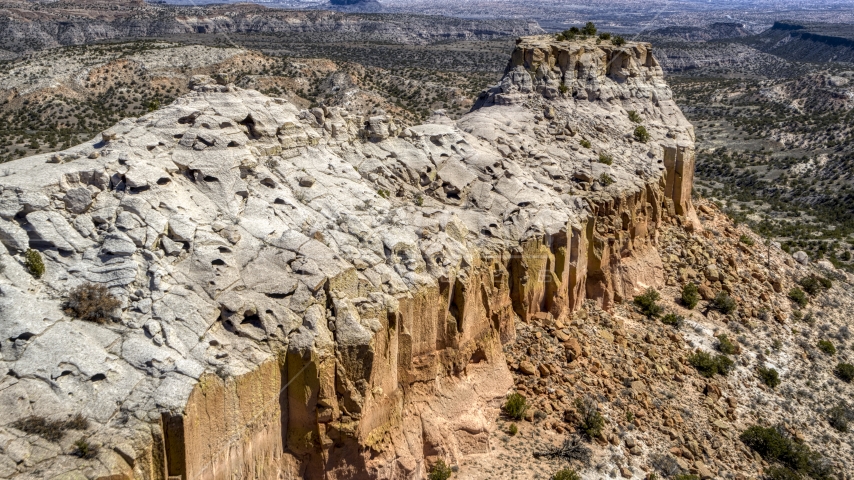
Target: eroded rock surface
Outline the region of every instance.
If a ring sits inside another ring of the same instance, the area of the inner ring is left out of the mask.
[[[197,77],[194,92],[145,117],[123,121],[88,143],[61,152],[13,161],[0,181],[0,239],[5,247],[0,285],[0,404],[4,420],[0,432],[0,477],[27,478],[68,475],[123,478],[275,478],[278,472],[315,478],[393,478],[422,478],[434,461],[491,453],[488,438],[501,400],[514,384],[501,347],[515,338],[518,323],[545,316],[562,320],[587,299],[606,309],[647,287],[664,285],[664,267],[656,249],[658,226],[668,221],[690,230],[699,228],[690,198],[693,169],[693,131],[674,103],[648,44],[607,45],[521,38],[501,85],[482,95],[475,110],[456,122],[437,114],[425,125],[405,128],[388,116],[361,118],[339,108],[299,110],[286,101]],[[12,427],[13,421],[34,415],[63,420],[79,412],[92,422],[81,435],[100,448],[95,460],[73,456],[75,431],[54,443]],[[112,322],[101,325],[70,317],[61,305],[69,290],[87,282],[106,286],[121,302]],[[47,268],[38,280],[24,270],[24,249],[40,250]],[[632,110],[651,135],[647,143],[636,140]]]

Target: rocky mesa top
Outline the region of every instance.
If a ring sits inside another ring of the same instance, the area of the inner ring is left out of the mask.
[[[628,228],[639,214],[657,219],[655,211],[635,213],[632,198],[660,187],[659,205],[690,218],[693,130],[677,108],[648,44],[597,45],[593,42],[560,42],[544,37],[520,38],[501,84],[481,95],[475,110],[455,121],[437,112],[425,125],[405,126],[386,115],[361,116],[336,107],[301,110],[286,101],[198,77],[193,92],[139,119],[126,119],[89,142],[55,153],[5,163],[0,181],[0,260],[5,266],[0,275],[0,445],[25,445],[26,461],[16,457],[15,448],[0,449],[0,477],[15,478],[38,473],[46,478],[77,470],[90,477],[142,468],[133,462],[152,440],[151,425],[166,411],[180,412],[202,375],[214,373],[225,379],[249,372],[283,349],[332,355],[343,345],[369,345],[383,327],[369,312],[396,308],[396,302],[422,288],[465,276],[477,257],[503,254],[532,238],[551,239],[585,230],[591,216],[612,216],[614,222],[597,224],[603,237],[624,238],[609,228],[622,222],[629,240],[645,236]],[[32,415],[61,419],[79,413],[91,420],[90,440],[104,445],[97,462],[67,455],[73,438],[52,442],[14,427],[14,422]],[[63,308],[68,291],[82,284],[104,285],[120,302],[111,322],[99,324],[76,319]],[[36,279],[27,271],[25,251],[39,251],[45,266],[44,275]],[[361,386],[352,388],[357,402],[378,392]]]

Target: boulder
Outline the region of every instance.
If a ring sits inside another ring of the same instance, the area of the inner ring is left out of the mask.
[[[575,338],[571,338],[564,343],[564,347],[566,351],[568,361],[573,361],[581,357],[582,353],[582,348],[580,342]]]
[[[16,223],[6,221],[0,218],[0,242],[8,249],[13,252],[22,252],[28,249],[30,240],[25,230]]]
[[[520,362],[518,370],[525,375],[532,376],[537,375],[538,372],[538,368],[534,366],[531,362],[527,361]]]
[[[75,214],[83,214],[89,207],[93,200],[91,191],[87,188],[83,187],[69,189],[63,198],[66,208],[71,212]]]

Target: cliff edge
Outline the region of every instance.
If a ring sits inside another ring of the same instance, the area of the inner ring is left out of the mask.
[[[517,324],[536,318],[566,319],[587,299],[605,309],[664,281],[664,268],[656,247],[659,228],[666,221],[690,230],[699,228],[690,198],[693,175],[693,130],[676,106],[648,43],[557,42],[551,37],[521,37],[500,85],[483,94],[474,110],[456,122],[438,113],[427,124],[406,128],[387,115],[360,118],[338,107],[300,110],[284,100],[196,77],[194,92],[144,117],[124,120],[92,141],[60,152],[9,162],[0,178],[0,239],[4,246],[0,276],[0,412],[0,476],[7,478],[294,478],[422,478],[438,457],[454,461],[491,452],[488,437],[502,399],[514,384],[501,347],[515,339]],[[70,290],[105,286],[120,303],[104,324],[77,319],[66,303]],[[51,440],[26,425],[38,419],[67,427]],[[26,258],[41,255],[45,273],[35,279]],[[92,447],[92,455],[81,454],[79,440]],[[87,422],[62,423],[80,414]]]

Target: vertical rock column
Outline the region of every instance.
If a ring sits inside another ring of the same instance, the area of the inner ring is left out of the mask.
[[[682,216],[689,216],[693,214],[693,206],[691,200],[691,196],[693,185],[694,165],[695,159],[693,146],[684,145],[664,146],[665,186],[664,196],[671,201],[668,205],[672,209],[670,213]]]
[[[527,321],[529,316],[536,313],[545,311],[547,284],[553,281],[555,258],[547,244],[549,238],[536,237],[523,242],[520,247],[512,249],[508,270],[509,270],[510,293],[514,310],[523,321]]]
[[[186,479],[275,478],[280,466],[282,442],[280,394],[282,387],[282,364],[275,358],[264,363],[252,372],[223,381],[219,376],[208,374],[203,376],[191,394],[182,417],[169,417],[164,423],[168,476],[182,475]]]

